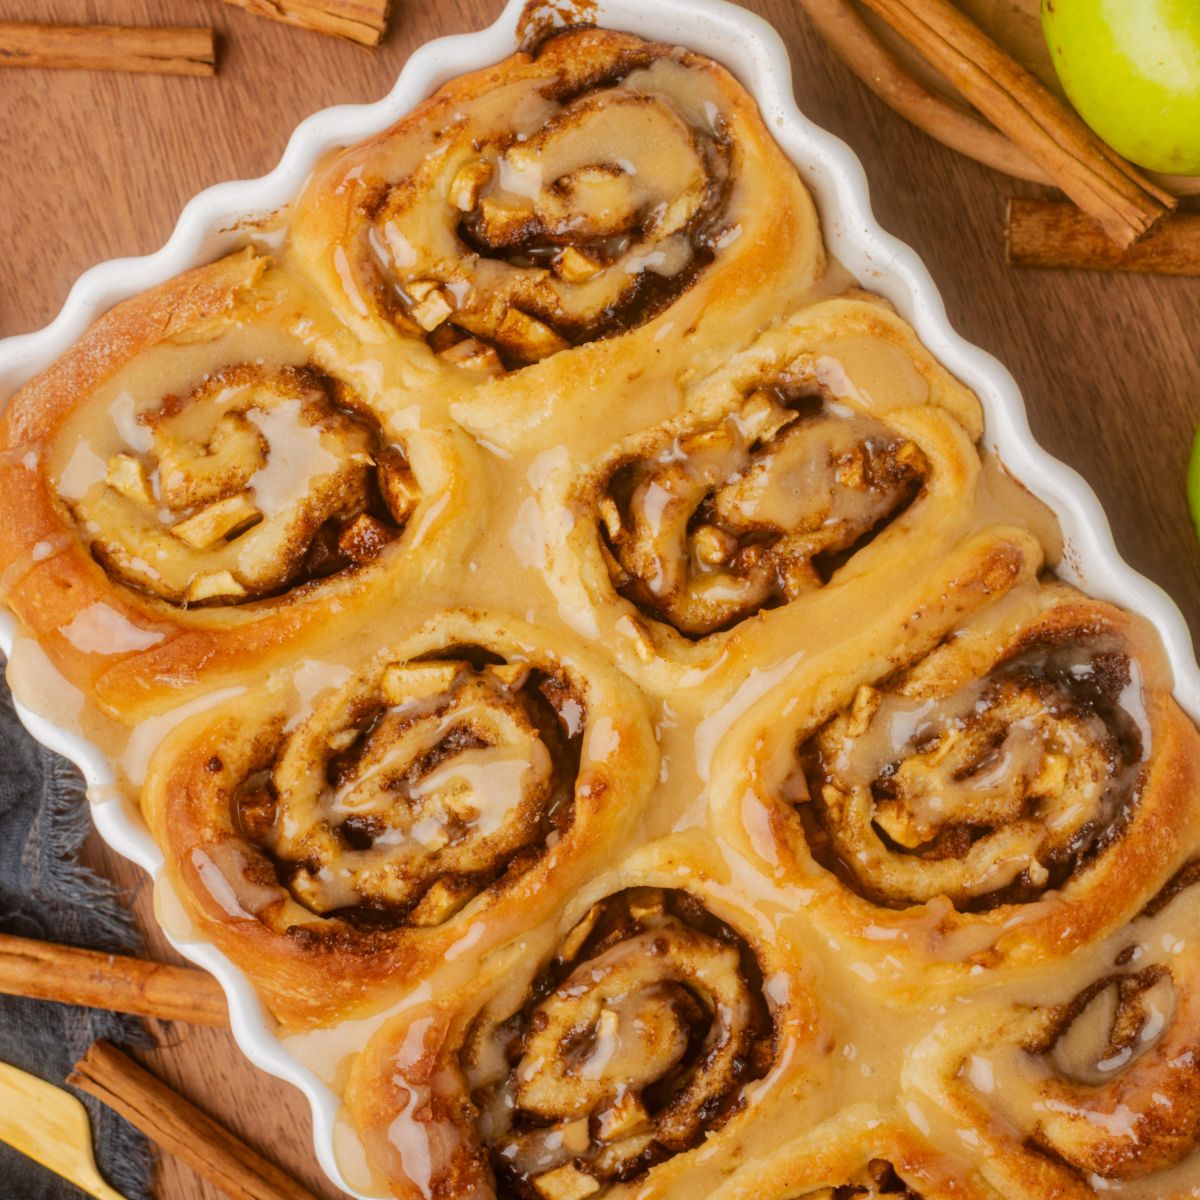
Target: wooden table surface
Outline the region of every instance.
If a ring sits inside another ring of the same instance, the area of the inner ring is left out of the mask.
[[[1003,206],[1016,185],[936,145],[889,112],[825,49],[794,0],[749,0],[746,5],[773,21],[791,48],[798,101],[807,114],[851,143],[865,163],[881,223],[916,247],[940,284],[954,325],[1008,364],[1023,388],[1035,433],[1050,450],[1079,470],[1102,497],[1127,560],[1169,590],[1200,635],[1200,553],[1188,519],[1183,483],[1191,433],[1200,415],[1200,282],[1066,273],[1016,273],[1003,265]],[[386,91],[411,50],[433,36],[476,28],[498,14],[502,0],[398,0],[391,34],[375,52],[274,24],[206,0],[0,0],[0,18],[214,25],[220,35],[219,75],[211,80],[33,71],[0,71],[0,336],[36,328],[54,317],[76,275],[99,260],[151,251],[165,240],[183,203],[198,190],[221,180],[261,174],[274,165],[294,124],[321,106],[374,100]],[[252,1069],[224,1032],[171,1026],[148,1059],[156,1070],[293,1172],[322,1197],[337,1197],[314,1163],[306,1105],[298,1093]],[[127,886],[153,952],[167,954],[153,927],[148,891],[138,873],[94,841],[88,854],[107,872]],[[217,1193],[169,1158],[159,1166],[159,1200],[215,1200]]]

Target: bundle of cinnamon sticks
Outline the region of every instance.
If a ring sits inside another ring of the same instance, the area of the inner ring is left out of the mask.
[[[0,67],[23,67],[147,73],[208,77],[216,72],[216,39],[213,29],[205,27],[80,25],[0,21]],[[311,31],[344,38],[366,46],[378,45],[387,27],[390,0],[224,0],[251,13]]]
[[[1073,202],[1013,200],[1008,211],[1008,255],[1013,266],[1066,267],[1178,274],[1200,274],[1200,216],[1173,214],[1178,202],[1171,193],[1119,156],[1086,126],[1078,115],[982,31],[950,0],[860,0],[1038,164]]]
[[[104,1042],[95,1043],[78,1063],[67,1082],[113,1108],[160,1147],[180,1159],[233,1200],[316,1200],[309,1191],[123,1052]],[[0,934],[0,993],[105,1009],[152,1018],[212,1026],[229,1024],[225,998],[215,980],[204,971]]]

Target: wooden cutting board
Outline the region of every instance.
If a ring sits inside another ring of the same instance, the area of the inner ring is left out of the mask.
[[[1188,520],[1182,487],[1189,440],[1200,413],[1200,365],[1195,348],[1200,321],[1200,281],[1012,271],[1004,265],[1002,219],[1006,197],[1025,188],[952,152],[913,128],[882,104],[829,50],[795,0],[752,0],[746,5],[775,23],[791,49],[798,102],[811,117],[848,141],[863,157],[879,218],[925,256],[959,330],[1005,360],[1025,390],[1035,431],[1049,448],[1081,471],[1101,494],[1128,559],[1168,588],[1200,632],[1200,554]],[[38,327],[54,317],[74,277],[101,258],[148,252],[163,243],[185,199],[209,183],[263,173],[276,162],[295,123],[323,105],[374,100],[387,90],[411,49],[435,35],[477,28],[499,13],[501,0],[398,0],[392,35],[374,52],[282,27],[208,0],[2,0],[5,19],[214,24],[222,34],[220,73],[212,80],[0,70],[0,336]],[[329,1200],[335,1200],[313,1159],[306,1105],[297,1093],[251,1068],[225,1032],[171,1027],[149,1065]],[[91,859],[128,888],[153,951],[169,956],[154,928],[148,888],[138,872],[93,841]],[[167,1158],[159,1172],[159,1200],[219,1200],[214,1192]]]

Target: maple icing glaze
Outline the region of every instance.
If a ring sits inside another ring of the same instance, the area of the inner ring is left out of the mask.
[[[1061,543],[1053,517],[982,450],[979,402],[932,359],[903,321],[824,258],[812,205],[735,82],[694,56],[592,30],[455,84],[391,132],[322,163],[271,254],[236,255],[116,312],[77,355],[13,399],[0,456],[0,586],[22,620],[8,674],[21,700],[99,747],[167,853],[155,910],[177,939],[215,942],[245,967],[278,1017],[285,1047],[348,1100],[336,1147],[347,1180],[369,1195],[584,1200],[587,1196],[799,1200],[1194,1196],[1200,1188],[1198,1026],[1196,733],[1174,705],[1162,650],[1144,622],[1053,581]]]

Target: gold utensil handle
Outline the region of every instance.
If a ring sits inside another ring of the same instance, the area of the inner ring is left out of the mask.
[[[103,1180],[97,1179],[95,1183],[88,1187],[76,1180],[76,1186],[79,1187],[97,1200],[127,1200],[123,1195],[107,1185]]]
[[[102,1179],[95,1164],[89,1116],[81,1101],[74,1095],[6,1063],[0,1062],[0,1139],[68,1181],[97,1200],[126,1200]]]

